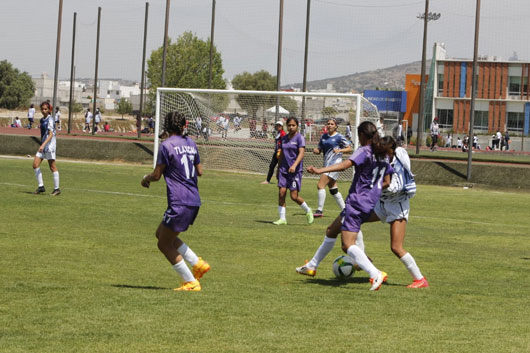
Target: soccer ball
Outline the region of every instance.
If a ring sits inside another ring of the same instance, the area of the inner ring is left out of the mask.
[[[337,278],[344,278],[351,277],[355,271],[354,266],[354,262],[352,258],[346,255],[341,255],[334,260],[332,267],[333,272]]]

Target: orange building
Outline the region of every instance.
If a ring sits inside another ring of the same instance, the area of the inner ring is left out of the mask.
[[[403,116],[403,119],[408,121],[408,126],[413,126],[413,123],[418,120],[419,112],[420,91],[421,75],[419,74],[406,74],[405,89],[407,93],[407,105],[406,111]],[[425,86],[428,81],[428,75],[426,75],[425,80]]]

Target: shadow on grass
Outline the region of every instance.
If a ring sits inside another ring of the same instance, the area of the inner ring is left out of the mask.
[[[369,283],[369,277],[351,277],[344,279],[333,278],[325,279],[317,279],[311,278],[306,280],[307,283],[311,283],[326,286],[338,287],[350,284],[358,284]],[[390,283],[386,282],[382,285],[387,286],[392,286],[403,287],[407,284],[394,283]]]
[[[259,220],[255,220],[255,222],[267,224],[273,224],[273,221]]]
[[[118,288],[138,289],[160,290],[169,290],[173,288],[160,287],[154,286],[139,286],[135,285],[117,284],[113,284],[110,286]]]

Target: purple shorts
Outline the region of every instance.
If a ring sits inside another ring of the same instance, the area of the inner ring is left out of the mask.
[[[187,230],[190,225],[192,225],[195,219],[198,214],[200,206],[186,206],[182,205],[180,206],[172,206],[167,209],[163,217],[162,224],[167,227],[176,232],[182,232]]]
[[[296,190],[299,191],[301,190],[302,173],[293,173],[295,174],[288,173],[286,174],[282,173],[278,173],[278,187],[283,188],[287,188],[292,191]]]
[[[351,204],[346,203],[345,208],[341,213],[341,224],[342,222],[341,230],[353,232],[360,232],[361,224],[365,222],[369,217],[371,213],[365,213],[357,209],[350,205]]]

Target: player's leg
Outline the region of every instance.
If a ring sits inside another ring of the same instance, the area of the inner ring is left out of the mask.
[[[329,191],[335,200],[341,211],[345,208],[345,203],[341,193],[339,192],[336,180],[332,177],[328,177],[329,181],[327,185],[328,185]]]
[[[176,237],[173,243],[174,248],[177,249],[178,252],[189,265],[192,266],[192,272],[195,278],[195,279],[199,280],[206,273],[211,269],[211,266],[204,260],[200,257],[198,257],[194,251],[185,243],[178,237]]]
[[[328,227],[323,241],[315,253],[312,259],[304,265],[296,268],[297,273],[313,277],[316,275],[316,271],[318,267],[321,262],[329,253],[333,248],[335,244],[338,234],[340,234],[341,222],[341,216],[339,215]]]
[[[317,209],[315,212],[314,217],[322,217],[326,196],[326,192],[325,188],[328,184],[330,180],[330,179],[327,175],[323,174],[322,174],[317,184],[317,190],[318,198]]]
[[[282,225],[287,224],[286,217],[286,198],[287,188],[280,185],[282,184],[282,179],[284,179],[280,173],[279,178],[279,197],[278,208],[279,218],[277,221],[273,222],[273,224],[278,225]]]
[[[185,262],[182,256],[174,246],[175,240],[178,238],[179,232],[174,231],[161,223],[156,232],[156,236],[158,240],[157,244],[159,249],[170,263],[175,271],[181,276],[183,283],[181,287],[174,289],[180,291],[200,291],[201,289],[200,283],[196,280],[191,271]]]
[[[290,195],[291,199],[299,205],[304,211],[306,213],[307,221],[309,224],[313,223],[314,217],[313,219],[313,214],[311,209],[299,194],[299,190],[300,186],[299,185],[297,189],[290,190]]]
[[[60,194],[61,192],[59,186],[59,173],[58,169],[56,165],[56,160],[54,159],[49,159],[48,162],[51,171],[53,176],[54,184],[54,189],[52,193],[51,194],[52,196],[56,196]]]
[[[38,152],[37,153],[37,154],[34,158],[33,165],[32,165],[38,185],[38,187],[33,194],[37,194],[44,193],[45,191],[42,174],[40,167],[41,164],[43,160],[42,155],[42,153]]]
[[[403,246],[406,230],[406,226],[407,222],[406,219],[399,219],[393,221],[390,226],[391,244],[391,250],[400,260],[410,273],[414,280],[412,284],[407,287],[412,288],[421,288],[429,286],[427,280],[425,279],[411,254],[406,251]]]

